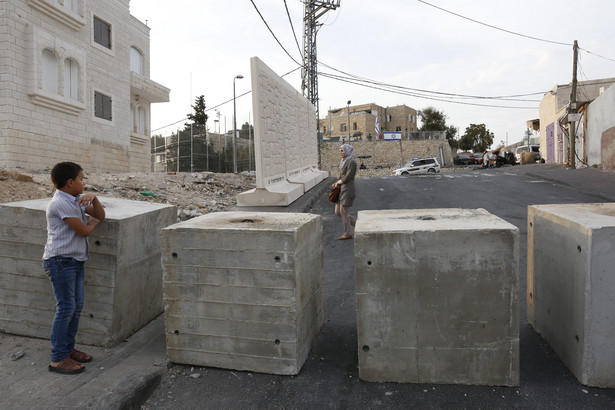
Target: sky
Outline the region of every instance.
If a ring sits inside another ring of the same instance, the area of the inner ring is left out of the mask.
[[[611,0],[541,0],[506,2],[487,0],[379,0],[342,0],[340,7],[321,16],[317,40],[319,80],[320,117],[324,118],[329,108],[344,107],[349,99],[355,105],[373,103],[386,107],[404,104],[418,110],[431,106],[447,115],[447,125],[454,125],[462,136],[469,124],[484,124],[494,135],[494,145],[521,141],[527,128],[526,121],[539,118],[539,104],[543,94],[558,84],[570,84],[573,73],[573,41],[578,40],[579,48],[578,81],[615,77],[615,32],[612,21],[615,14],[615,2]],[[196,97],[205,95],[209,131],[217,131],[214,120],[220,111],[220,131],[232,130],[233,104],[233,79],[239,74],[245,78],[235,80],[238,126],[253,119],[250,73],[250,57],[257,56],[279,75],[294,71],[302,61],[303,35],[303,3],[298,0],[176,0],[130,0],[130,13],[150,27],[150,78],[170,89],[170,102],[152,104],[152,134],[168,135],[182,125]],[[373,81],[367,87],[325,76],[348,74]],[[296,89],[301,92],[301,74],[299,69],[284,77]],[[375,89],[373,82],[396,86],[396,92]]]

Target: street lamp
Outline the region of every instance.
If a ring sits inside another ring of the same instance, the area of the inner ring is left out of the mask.
[[[236,143],[236,135],[237,131],[236,120],[236,101],[235,84],[235,80],[238,79],[243,79],[243,75],[236,75],[233,80],[233,98],[234,116],[233,120],[234,122],[233,137],[232,141],[233,151],[233,169],[234,173],[237,173],[237,166]]]
[[[347,103],[348,121],[348,143],[350,143],[350,116],[349,105],[351,104],[351,100],[348,100]]]

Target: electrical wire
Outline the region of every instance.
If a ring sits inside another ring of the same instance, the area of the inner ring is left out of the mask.
[[[473,19],[434,5],[423,0],[417,0],[420,2],[427,5],[445,12],[456,16],[484,26],[515,35],[522,37],[544,42],[555,44],[568,46],[572,46],[574,44],[555,41],[548,40],[519,33],[508,30],[495,26]]]
[[[615,59],[609,58],[592,52],[586,49],[579,47],[579,50],[585,51],[587,53],[600,58],[613,62],[615,62]]]
[[[431,100],[465,105],[478,106],[496,108],[519,109],[530,109],[535,110],[539,107],[526,107],[514,106],[494,105],[474,103],[458,101],[447,99],[427,96],[420,94],[394,90],[364,83],[351,79],[344,79],[339,76],[329,74],[320,71],[319,75],[329,78],[360,86],[379,90],[396,94],[411,96]]]
[[[287,0],[284,0],[284,3],[286,11],[291,28],[299,54],[303,61],[303,53],[299,44],[294,27],[292,21],[287,4]]]
[[[155,132],[160,130],[182,122],[188,120],[188,118],[187,117],[167,125],[151,130],[151,133]],[[203,112],[207,112],[233,101],[233,98],[230,99],[225,101],[207,109]],[[298,67],[282,75],[281,77],[283,77],[287,76],[300,69],[302,67]],[[244,93],[236,97],[236,98],[240,98],[251,93],[251,91],[248,91]]]
[[[269,31],[279,45],[283,50],[289,57],[294,62],[298,65],[301,66],[301,64],[294,59],[281,43],[273,32],[256,5],[253,0],[250,0],[261,19],[266,26]]]
[[[352,79],[377,85],[407,90],[419,93],[436,94],[434,95],[445,96],[451,98],[480,99],[508,100],[512,101],[535,102],[539,102],[539,100],[518,100],[514,98],[538,95],[544,95],[545,91],[523,94],[500,96],[484,96],[470,95],[450,93],[420,89],[400,86],[388,84],[364,77],[357,76],[335,68],[321,61],[318,61],[319,64],[325,67],[352,78]]]
[[[573,44],[569,43],[554,41],[540,38],[523,34],[508,30],[495,26],[470,18],[448,10],[432,4],[427,2],[423,0],[417,0],[420,2],[427,5],[437,9],[456,16],[487,27],[522,37],[534,40],[560,45],[573,46]],[[589,50],[585,49],[579,47],[579,50],[582,50],[597,57],[613,62],[615,62],[615,59],[607,57],[594,53]]]

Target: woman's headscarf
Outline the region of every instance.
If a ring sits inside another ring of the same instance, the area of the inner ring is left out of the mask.
[[[340,168],[342,168],[344,164],[350,160],[354,157],[354,147],[348,144],[345,144],[341,146],[341,148],[346,156],[340,161]]]

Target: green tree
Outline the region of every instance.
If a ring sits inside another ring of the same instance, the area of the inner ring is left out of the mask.
[[[418,115],[421,119],[422,125],[420,131],[447,131],[446,122],[446,115],[439,111],[433,107],[428,107],[422,110],[419,110]]]
[[[456,150],[458,147],[459,142],[456,138],[456,137],[458,133],[458,128],[451,125],[446,128],[446,137],[451,147],[452,148]]]
[[[446,131],[446,137],[450,146],[454,149],[458,149],[458,141],[456,137],[458,133],[458,128],[454,126],[446,124],[447,116],[442,112],[431,106],[417,112],[421,119],[422,125],[419,131]]]
[[[487,129],[485,124],[471,124],[466,129],[464,134],[459,141],[459,148],[466,150],[471,150],[474,152],[482,152],[488,149],[492,145],[494,134]]]
[[[196,130],[196,133],[201,134],[205,133],[206,123],[208,119],[208,115],[205,113],[206,107],[204,95],[199,95],[195,100],[195,104],[191,106],[194,111],[195,112],[187,114],[187,118],[193,123],[193,134]],[[190,129],[190,123],[185,123],[185,129]]]
[[[245,139],[249,139],[250,135],[254,136],[254,130],[252,125],[251,124],[250,126],[248,122],[245,122],[241,127],[239,131],[239,138]]]

